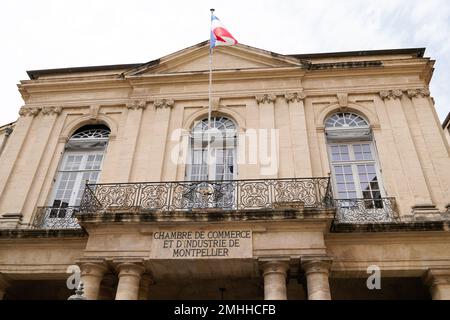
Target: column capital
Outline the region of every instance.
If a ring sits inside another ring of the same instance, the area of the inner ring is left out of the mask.
[[[173,108],[174,104],[174,99],[166,98],[162,98],[164,99],[157,99],[154,101],[154,105],[156,109],[161,108]]]
[[[332,263],[332,259],[329,257],[324,257],[318,256],[320,257],[307,257],[301,258],[301,263],[300,261],[301,267],[305,273],[307,275],[311,273],[324,273],[329,274],[329,271]]]
[[[306,97],[306,94],[302,91],[298,91],[300,92],[291,92],[285,93],[284,97],[287,103],[288,102],[299,102],[303,101]]]
[[[78,264],[80,267],[82,276],[87,275],[95,276],[99,277],[103,277],[103,276],[108,270],[108,268],[104,262],[101,262],[88,261],[84,262],[79,262]]]
[[[141,278],[141,282],[144,284],[148,285],[152,285],[156,283],[155,282],[153,276],[151,274],[145,273],[146,274],[142,274]]]
[[[22,106],[19,111],[19,115],[22,116],[30,116],[34,117],[35,116],[40,112],[41,108],[42,107],[28,106]]]
[[[430,95],[430,91],[428,88],[424,87],[425,88],[411,89],[406,90],[408,97],[412,99],[412,98],[425,97],[429,97]]]
[[[380,97],[384,100],[400,99],[403,95],[403,91],[400,89],[393,89],[391,90],[384,90],[379,92]]]
[[[132,101],[127,103],[126,105],[127,109],[133,110],[137,110],[140,109],[145,110],[147,106],[147,101],[145,100],[134,100]]]
[[[136,261],[119,261],[121,262],[117,262],[117,269],[119,273],[119,275],[118,273],[119,278],[123,276],[132,276],[140,278],[145,271],[145,267],[143,266],[142,262]]]
[[[62,107],[60,106],[45,106],[41,108],[41,114],[46,115],[59,115],[62,111]]]
[[[276,94],[271,93],[269,94],[259,94],[255,95],[255,98],[258,103],[274,103],[276,99]]]
[[[450,285],[450,268],[432,268],[434,269],[429,269],[425,274],[423,279],[425,284],[431,287],[437,285]]]
[[[272,261],[265,261],[261,262],[261,266],[262,272],[264,276],[268,274],[274,273],[278,273],[287,274],[287,273],[289,269],[289,265],[288,261],[274,260]]]

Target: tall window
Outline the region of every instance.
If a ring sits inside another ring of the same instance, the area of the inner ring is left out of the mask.
[[[91,183],[96,183],[99,177],[100,172],[105,150],[110,132],[109,128],[103,125],[89,125],[81,128],[74,133],[66,145],[65,151],[57,174],[54,188],[50,203],[50,207],[55,208],[50,214],[50,218],[64,217],[66,211],[62,209],[72,206],[79,206],[86,182]]]
[[[208,162],[208,136],[207,132],[208,126],[208,119],[204,119],[200,121],[193,127],[192,131],[190,144],[191,148],[191,160],[186,171],[186,176],[187,180],[197,181],[210,180],[231,180],[237,175],[236,168],[236,127],[233,121],[225,117],[211,117],[211,128],[216,129],[210,137],[210,152],[211,156]]]
[[[376,149],[372,139],[371,131],[367,121],[359,115],[352,113],[336,113],[327,119],[325,123],[331,166],[333,177],[334,191],[336,199],[347,200],[363,199],[364,205],[367,209],[374,208],[382,208],[382,203],[381,198],[385,196],[380,179],[381,176],[378,163]]]

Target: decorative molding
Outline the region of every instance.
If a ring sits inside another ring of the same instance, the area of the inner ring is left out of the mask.
[[[147,106],[147,102],[144,100],[135,100],[126,104],[127,109],[136,110],[141,109],[145,110]]]
[[[22,116],[35,116],[40,112],[41,108],[39,107],[34,107],[22,106],[19,111],[19,115]]]
[[[174,100],[172,99],[157,99],[154,101],[154,105],[156,109],[161,108],[173,108],[174,104]]]
[[[54,115],[52,114],[59,115],[62,111],[62,107],[58,106],[46,106],[41,108],[41,113],[44,115]]]
[[[406,90],[406,92],[409,98],[425,97],[429,97],[430,96],[430,92],[428,88],[420,88],[416,89],[410,89]]]
[[[94,119],[93,120],[98,118],[99,111],[100,109],[100,105],[91,105],[89,111],[89,115],[90,119]]]
[[[255,96],[256,101],[259,103],[274,103],[276,99],[276,95],[274,94],[259,94]]]
[[[286,102],[299,102],[303,101],[306,97],[306,94],[302,91],[298,91],[300,92],[293,92],[285,93],[284,97],[285,97]]]
[[[392,90],[384,90],[379,92],[381,98],[384,100],[389,99],[387,100],[396,99],[400,99],[402,96],[403,95],[403,91],[400,89],[394,89]]]
[[[348,107],[348,93],[344,92],[340,92],[342,93],[337,93],[337,97],[339,105],[341,109],[344,109]]]
[[[220,97],[212,97],[211,102],[211,107],[212,111],[218,111],[220,106],[219,104],[220,102]]]

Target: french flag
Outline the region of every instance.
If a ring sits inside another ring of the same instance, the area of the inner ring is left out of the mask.
[[[215,47],[216,46],[222,45],[227,46],[235,45],[238,43],[236,39],[232,36],[220,21],[213,13],[211,16],[211,30],[210,47],[211,49]]]

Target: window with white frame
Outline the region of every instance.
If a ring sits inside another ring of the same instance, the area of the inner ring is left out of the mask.
[[[186,176],[187,180],[195,181],[214,180],[232,180],[237,175],[236,168],[236,143],[237,139],[235,122],[225,117],[211,117],[211,128],[216,130],[212,136],[208,136],[207,132],[208,126],[208,119],[204,119],[195,124],[191,132],[190,149],[191,160],[186,169]],[[209,145],[210,159],[208,159],[208,139],[211,140]]]
[[[382,186],[381,175],[378,163],[376,148],[372,138],[370,128],[367,121],[359,115],[352,113],[336,113],[327,119],[325,123],[328,143],[328,147],[331,165],[334,194],[337,200],[348,200],[363,199],[366,208],[382,208],[383,204],[381,198],[385,196]]]
[[[66,212],[64,208],[80,205],[81,200],[86,183],[96,183],[99,177],[110,130],[105,125],[89,125],[81,128],[74,133],[67,143],[56,177],[54,188],[50,202],[50,206],[55,209],[50,213],[50,218],[63,218]]]

